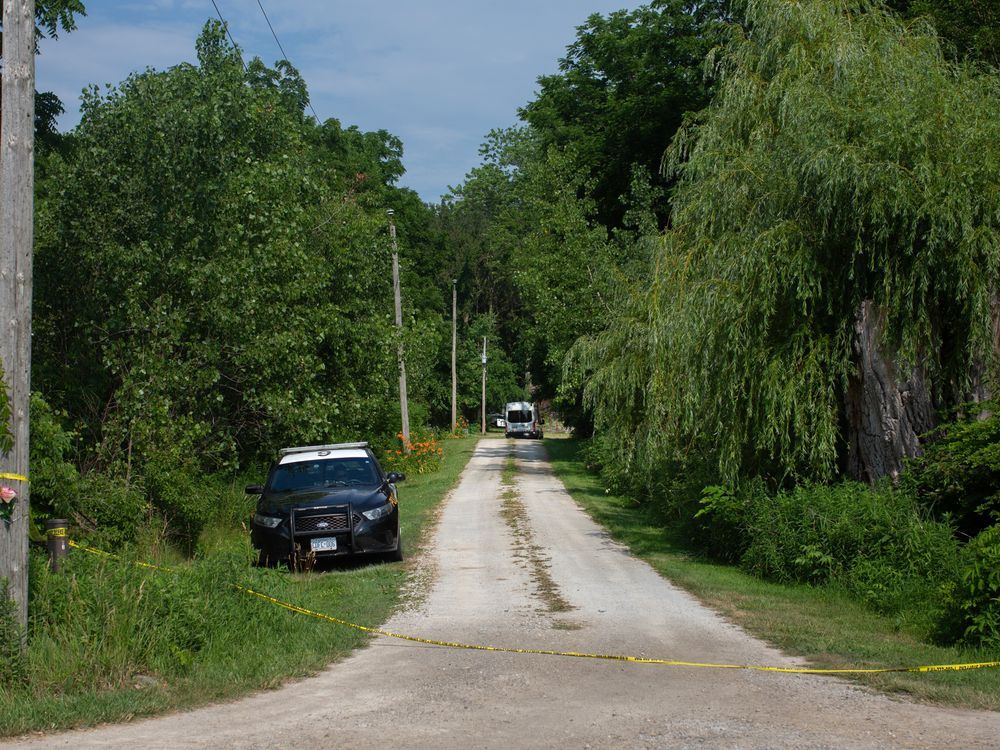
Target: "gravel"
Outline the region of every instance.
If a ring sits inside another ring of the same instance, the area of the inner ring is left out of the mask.
[[[836,678],[634,664],[584,659],[449,649],[379,637],[369,646],[313,677],[235,702],[149,720],[20,741],[1,747],[146,748],[382,748],[386,747],[485,748],[995,748],[1000,747],[1000,714],[933,707],[879,695]],[[576,506],[551,471],[540,443],[483,440],[441,513],[440,523],[418,567],[435,572],[426,592],[384,625],[390,630],[430,638],[509,647],[626,654],[684,660],[746,664],[795,665],[799,662],[756,640],[668,582],[614,541]],[[517,489],[534,545],[568,610],[555,612],[546,603],[552,594],[539,591],[537,564],[529,564],[514,526],[501,517],[500,474],[512,451],[519,463]]]

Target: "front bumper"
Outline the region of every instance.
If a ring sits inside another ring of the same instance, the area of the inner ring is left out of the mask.
[[[276,528],[267,528],[254,523],[251,530],[251,542],[260,554],[261,561],[270,564],[290,561],[294,555],[301,557],[312,553],[311,540],[336,537],[336,550],[315,550],[315,556],[319,559],[339,558],[362,554],[383,554],[397,551],[399,540],[399,522],[398,507],[394,507],[389,515],[371,522],[349,504],[301,508],[293,508],[288,516]]]
[[[510,438],[522,437],[536,439],[542,436],[541,430],[514,430],[514,431],[505,431],[505,437]]]

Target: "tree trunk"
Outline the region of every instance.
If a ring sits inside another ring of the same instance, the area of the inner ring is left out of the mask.
[[[922,455],[919,436],[935,426],[935,414],[929,388],[922,365],[918,361],[903,381],[893,355],[888,357],[881,343],[883,317],[871,300],[862,303],[855,315],[853,343],[856,371],[850,380],[846,398],[848,438],[848,474],[855,479],[872,482],[883,476],[897,477],[902,470],[905,458]]]
[[[995,371],[1000,363],[1000,294],[994,294],[991,301],[993,345],[992,362],[989,361],[990,353],[986,354],[976,362],[973,368],[970,392],[966,396],[965,401],[978,404],[990,400],[996,393]],[[984,418],[988,413],[983,411],[979,417]],[[991,374],[991,367],[995,369]]]

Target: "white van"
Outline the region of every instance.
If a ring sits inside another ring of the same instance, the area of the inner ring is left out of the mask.
[[[506,422],[505,437],[527,437],[539,439],[543,437],[542,426],[544,422],[540,417],[537,405],[530,402],[510,402],[505,405],[504,416]]]

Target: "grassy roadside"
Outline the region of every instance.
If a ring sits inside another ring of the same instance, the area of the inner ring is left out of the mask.
[[[363,565],[321,573],[301,574],[249,568],[250,551],[246,531],[235,526],[228,533],[213,528],[209,551],[174,576],[80,553],[73,554],[66,576],[47,575],[40,559],[33,566],[33,597],[50,597],[66,603],[66,628],[51,628],[34,635],[28,654],[26,686],[11,690],[0,689],[0,736],[95,725],[191,707],[281,685],[288,680],[311,674],[365,644],[369,637],[357,631],[288,612],[235,591],[227,584],[237,582],[305,607],[367,625],[382,623],[400,602],[408,576],[408,564]],[[412,557],[431,525],[436,509],[471,457],[477,440],[445,440],[441,469],[433,474],[409,477],[399,490],[403,532],[407,554]],[[167,552],[161,561],[174,562]]]
[[[903,624],[873,613],[844,592],[832,588],[776,584],[754,578],[735,567],[701,559],[646,510],[628,498],[607,494],[600,478],[587,471],[580,455],[582,442],[571,439],[545,439],[553,469],[575,499],[599,524],[662,574],[756,636],[788,652],[802,656],[811,665],[824,668],[887,667],[1000,660],[997,653],[930,645],[921,640]],[[908,694],[923,701],[973,708],[1000,710],[1000,668],[953,672],[859,676],[856,681],[887,692]]]

